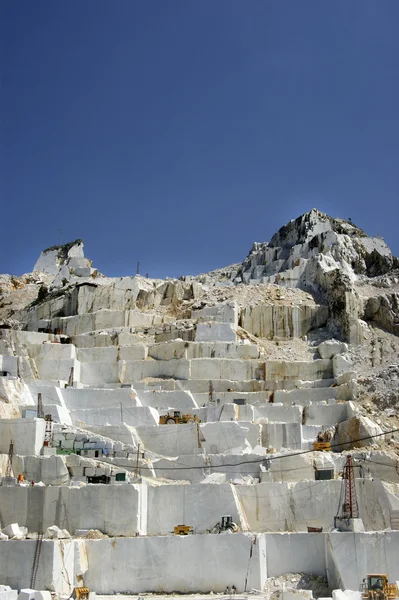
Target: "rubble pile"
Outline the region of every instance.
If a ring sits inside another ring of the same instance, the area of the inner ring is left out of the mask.
[[[332,590],[328,586],[326,578],[319,576],[310,575],[305,573],[300,573],[296,574],[288,573],[277,577],[272,577],[268,578],[263,590],[267,598],[274,599],[280,597],[281,591],[292,590],[309,590],[315,600],[321,597],[322,598],[331,597]]]

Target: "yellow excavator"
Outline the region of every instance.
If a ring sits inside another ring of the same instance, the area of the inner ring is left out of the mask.
[[[200,422],[197,415],[187,414],[183,414],[179,411],[173,411],[173,414],[169,413],[169,412],[165,415],[160,416],[159,420],[159,424],[176,424],[195,423]]]
[[[333,431],[330,427],[330,429],[320,431],[317,436],[317,440],[314,443],[312,448],[316,451],[331,451],[331,442],[333,435]]]
[[[399,597],[399,592],[397,584],[388,582],[388,576],[385,574],[368,574],[361,585],[360,589],[363,599],[368,600],[393,600]]]

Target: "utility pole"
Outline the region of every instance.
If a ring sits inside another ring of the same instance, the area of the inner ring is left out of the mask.
[[[352,456],[348,454],[346,463],[343,469],[343,475],[340,502],[343,495],[344,500],[343,504],[338,506],[338,512],[334,519],[334,526],[346,531],[345,527],[349,523],[351,519],[359,519],[359,510],[356,493],[354,470],[354,466],[352,460]]]
[[[53,424],[52,417],[50,414],[46,414],[48,415],[45,415],[45,434],[43,447],[51,447],[52,445],[52,436]]]
[[[7,478],[13,476],[11,475],[12,471],[12,465],[14,450],[14,445],[12,439],[10,442],[8,455],[8,459],[6,467],[6,471],[5,475]]]
[[[42,398],[42,393],[38,393],[37,413],[37,418],[39,418],[43,419],[44,417],[44,412]]]
[[[139,275],[140,273],[140,263],[138,260],[137,264],[136,275]]]
[[[74,367],[71,367],[68,382],[68,387],[73,387],[74,373]]]
[[[344,468],[345,496],[344,495],[343,516],[345,518],[350,518],[350,519],[359,517],[359,511],[356,493],[355,480],[354,473],[354,469],[352,461],[352,456],[348,454],[346,464]]]
[[[209,399],[209,403],[214,403],[214,388],[213,383],[210,379],[209,384],[209,394],[208,392]]]
[[[136,468],[136,475],[138,478],[140,474],[139,471],[139,459],[140,447],[140,443],[138,443],[137,451]]]

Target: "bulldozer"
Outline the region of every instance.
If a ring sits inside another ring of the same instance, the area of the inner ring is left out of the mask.
[[[388,582],[388,576],[385,574],[368,574],[359,588],[363,599],[368,600],[393,600],[399,597],[399,592],[397,584]]]
[[[159,420],[159,424],[177,424],[196,423],[200,422],[197,415],[187,414],[183,414],[179,411],[173,411],[173,414],[169,413],[169,412],[165,415],[160,416]]]
[[[226,532],[227,533],[235,533],[239,531],[239,528],[237,524],[233,522],[232,517],[233,516],[227,515],[221,517],[221,521],[216,524],[210,531],[210,533],[214,533],[218,534]]]

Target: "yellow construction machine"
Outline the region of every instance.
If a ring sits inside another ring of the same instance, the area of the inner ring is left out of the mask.
[[[233,520],[231,515],[222,516],[221,521],[216,524],[210,531],[210,533],[214,533],[218,534],[223,533],[235,533],[239,531],[239,527]]]
[[[363,599],[368,600],[393,600],[399,597],[399,593],[397,583],[389,583],[387,574],[368,574],[361,585],[360,589]]]
[[[316,451],[331,451],[331,440],[334,433],[332,429],[326,429],[328,430],[323,430],[318,433],[317,438],[313,445],[313,449]]]
[[[313,449],[316,451],[329,451],[331,450],[331,446],[330,442],[320,442],[316,441],[313,445]]]
[[[197,415],[187,414],[183,414],[179,411],[173,411],[173,414],[169,413],[169,412],[165,415],[160,416],[159,420],[159,424],[177,424],[196,423],[200,422]]]
[[[193,532],[193,528],[192,526],[184,525],[178,525],[174,527],[174,534],[177,535],[188,535],[188,534]]]
[[[88,600],[90,592],[89,588],[85,587],[75,587],[72,592],[71,599],[76,600]]]

